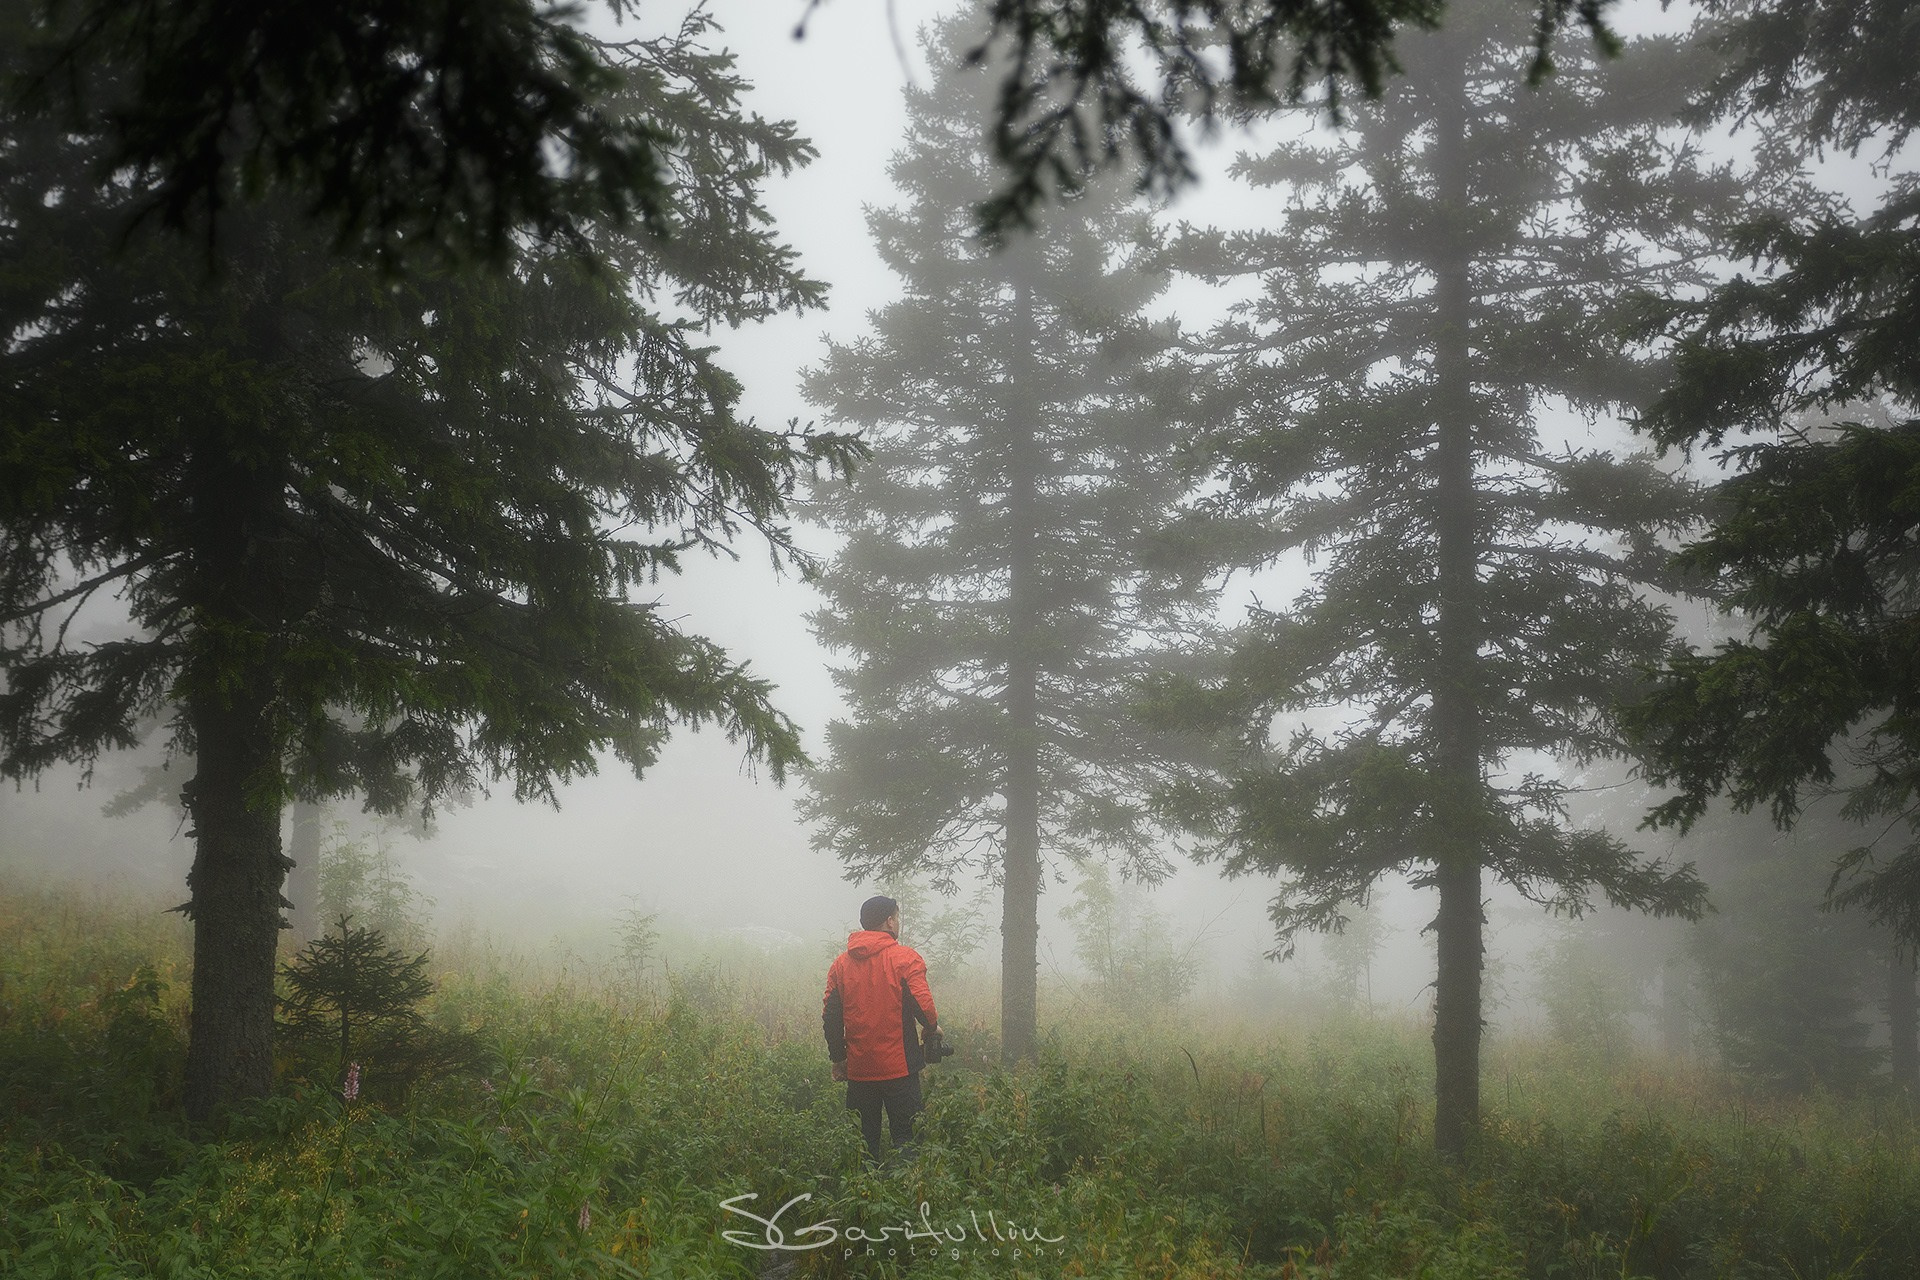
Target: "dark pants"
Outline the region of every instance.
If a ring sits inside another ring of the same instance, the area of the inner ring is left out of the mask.
[[[882,1115],[884,1109],[894,1148],[907,1148],[912,1142],[913,1117],[922,1107],[922,1094],[918,1074],[909,1075],[886,1081],[847,1081],[846,1108],[859,1113],[863,1136],[871,1156],[877,1160],[880,1156]]]

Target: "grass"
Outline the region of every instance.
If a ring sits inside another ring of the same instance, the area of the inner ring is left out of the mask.
[[[18,888],[0,896],[0,1274],[57,1277],[476,1277],[969,1276],[1483,1280],[1526,1277],[1910,1277],[1920,1273],[1920,1130],[1902,1098],[1761,1099],[1710,1073],[1639,1061],[1609,1069],[1547,1044],[1497,1043],[1488,1056],[1484,1147],[1464,1176],[1432,1158],[1428,1045],[1415,1024],[1324,1022],[1311,1028],[1208,1024],[1202,1012],[1148,1019],[1080,1004],[1072,1023],[1050,1029],[1040,1062],[1014,1073],[991,1068],[990,992],[960,983],[942,999],[964,1054],[931,1071],[919,1151],[872,1169],[818,1045],[816,957],[713,957],[644,981],[584,958],[513,955],[470,937],[438,953],[434,1019],[479,1034],[486,1064],[388,1103],[341,1099],[334,1081],[302,1082],[290,1062],[284,1091],[211,1132],[190,1133],[177,1118],[187,932],[152,907]],[[755,1250],[749,1243],[824,1241],[810,1252]]]

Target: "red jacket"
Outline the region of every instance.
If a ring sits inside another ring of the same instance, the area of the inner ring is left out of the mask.
[[[894,1080],[917,1072],[925,1064],[914,1023],[932,1026],[938,1022],[921,955],[882,930],[863,930],[850,935],[847,950],[834,960],[828,973],[823,1004],[823,1025],[830,1058],[837,1063],[845,1060],[848,1080],[864,1081]]]

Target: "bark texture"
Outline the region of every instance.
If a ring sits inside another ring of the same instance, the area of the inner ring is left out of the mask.
[[[324,810],[317,804],[298,802],[291,806],[290,838],[287,852],[290,859],[284,893],[287,903],[286,916],[294,946],[303,947],[324,932],[319,905],[319,866]]]
[[[190,709],[198,742],[198,770],[186,793],[197,846],[189,881],[194,935],[189,1046],[184,1097],[189,1118],[202,1122],[222,1105],[268,1094],[272,1076],[275,957],[281,921],[281,884],[284,872],[277,807],[248,803],[249,783],[273,764],[272,751],[259,712],[198,697]]]
[[[212,431],[193,464],[193,551],[201,592],[194,601],[194,655],[184,676],[185,705],[195,744],[196,774],[182,791],[197,849],[188,879],[194,936],[185,1103],[190,1120],[205,1121],[226,1104],[268,1095],[272,1081],[276,950],[283,921],[281,888],[289,865],[282,851],[274,679],[279,587],[268,562],[282,486],[272,470],[255,470],[232,444]]]

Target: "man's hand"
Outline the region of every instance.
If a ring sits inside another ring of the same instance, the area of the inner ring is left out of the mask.
[[[837,1061],[832,1064],[831,1072],[833,1080],[843,1082],[847,1080],[847,1069],[844,1061]]]

